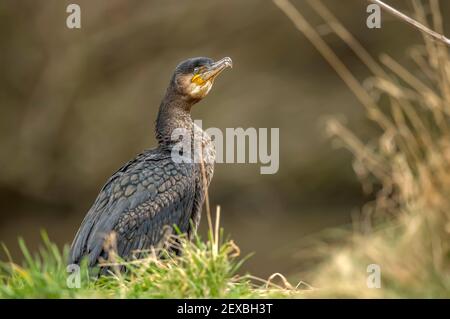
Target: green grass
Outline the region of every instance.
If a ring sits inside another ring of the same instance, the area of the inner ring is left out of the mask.
[[[213,240],[203,241],[199,238],[191,243],[181,238],[184,253],[179,257],[166,251],[163,252],[164,258],[155,258],[150,254],[145,258],[132,262],[117,261],[117,265],[122,265],[128,270],[124,273],[113,272],[108,276],[103,276],[97,279],[93,275],[95,271],[89,271],[85,263],[80,266],[80,288],[70,288],[67,282],[73,282],[73,278],[67,270],[66,265],[68,246],[61,250],[48,239],[47,235],[43,233],[43,246],[34,256],[29,252],[23,240],[18,240],[24,256],[24,261],[21,266],[12,261],[2,262],[0,268],[0,298],[206,298],[249,298],[282,297],[289,293],[284,289],[268,282],[255,283],[255,277],[248,275],[241,276],[236,273],[245,259],[239,256],[239,249],[230,239],[222,242]]]

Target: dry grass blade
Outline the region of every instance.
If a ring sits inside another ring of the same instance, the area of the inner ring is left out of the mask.
[[[209,199],[208,187],[208,183],[206,173],[203,154],[204,150],[203,145],[200,151],[200,164],[201,172],[203,187],[205,194],[205,203],[207,219],[209,232],[210,232],[211,238],[213,238],[213,227],[211,213]]]
[[[450,39],[439,33],[431,29],[412,18],[392,7],[380,0],[367,0],[370,2],[378,5],[403,21],[411,25],[415,28],[424,33],[428,35],[434,39],[449,46],[450,46]]]

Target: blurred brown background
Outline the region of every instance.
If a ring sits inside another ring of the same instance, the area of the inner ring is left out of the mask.
[[[257,0],[183,1],[176,0],[152,1],[99,0],[95,1],[26,0],[5,0],[0,2],[0,215],[0,240],[6,243],[16,258],[20,258],[17,243],[17,236],[23,236],[32,250],[39,246],[40,229],[46,229],[52,239],[61,245],[70,243],[82,219],[105,181],[116,169],[143,149],[155,146],[153,127],[159,103],[174,68],[179,61],[192,56],[208,56],[214,59],[231,56],[235,66],[219,79],[207,99],[195,107],[192,117],[203,120],[204,127],[280,127],[280,169],[277,175],[259,175],[259,164],[218,164],[210,192],[212,205],[222,205],[222,223],[227,233],[238,243],[244,254],[256,253],[243,267],[262,277],[275,272],[291,272],[301,267],[301,255],[295,252],[309,236],[329,227],[350,223],[350,216],[365,200],[351,167],[351,157],[346,151],[334,149],[323,133],[326,117],[335,116],[346,119],[349,126],[369,138],[373,129],[364,118],[363,109],[328,65],[291,23],[270,1]],[[421,35],[384,14],[381,30],[368,30],[365,23],[367,2],[360,0],[324,1],[375,57],[383,51],[399,58]],[[326,38],[351,69],[362,79],[368,74],[337,37],[330,34]],[[69,30],[66,26],[66,7],[70,2],[81,5],[82,29]],[[293,1],[320,31],[328,32],[303,0]],[[450,9],[450,2],[442,1],[444,21]],[[401,9],[408,10],[403,1],[389,1]]]

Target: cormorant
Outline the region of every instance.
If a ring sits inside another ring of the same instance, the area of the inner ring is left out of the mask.
[[[105,184],[84,219],[73,241],[69,256],[69,264],[79,264],[82,258],[86,256],[90,267],[97,265],[102,260],[108,260],[107,238],[113,233],[115,238],[115,249],[118,255],[125,259],[131,259],[134,252],[162,246],[167,241],[166,230],[175,225],[191,239],[199,223],[206,190],[212,178],[215,153],[211,138],[195,124],[190,115],[191,108],[208,94],[216,77],[225,69],[232,66],[232,60],[227,57],[215,62],[211,58],[199,57],[183,61],[176,68],[160,106],[156,122],[156,137],[158,144],[157,148],[146,150],[120,168]],[[178,128],[189,133],[189,139],[193,154],[200,151],[195,146],[203,148],[203,164],[174,158],[174,153],[185,157],[189,153],[174,152],[175,145],[179,145],[180,139],[173,138]]]

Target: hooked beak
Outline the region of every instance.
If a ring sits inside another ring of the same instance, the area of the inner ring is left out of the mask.
[[[224,58],[212,64],[203,71],[200,76],[205,81],[214,81],[215,78],[224,70],[228,67],[232,68],[232,62],[231,58],[227,57]]]

